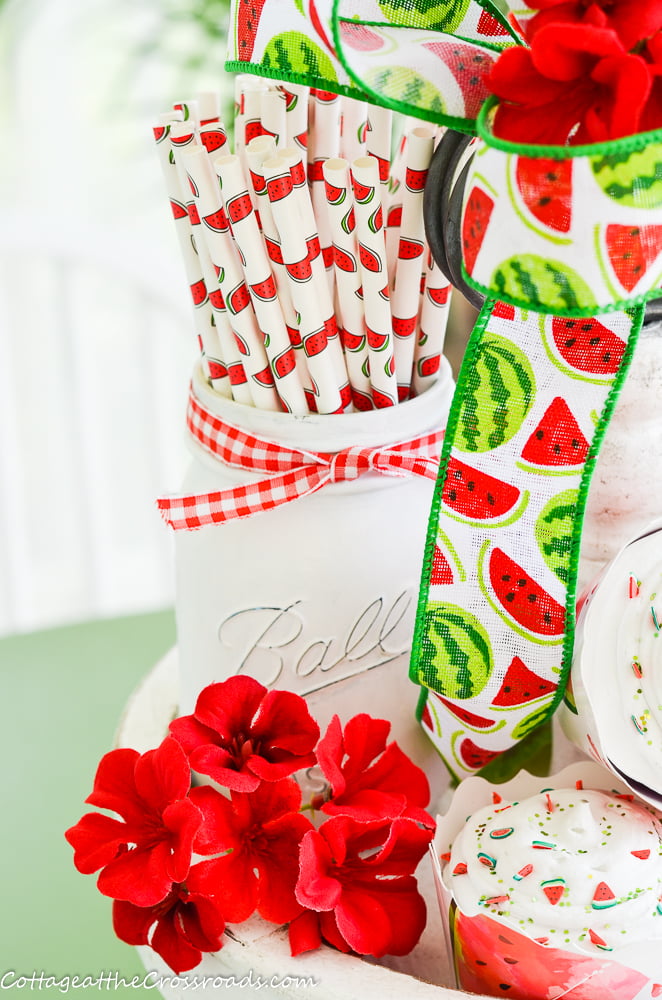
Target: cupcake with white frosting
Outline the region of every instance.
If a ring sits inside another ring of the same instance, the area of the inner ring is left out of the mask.
[[[662,821],[652,808],[636,800],[629,790],[596,765],[574,765],[555,778],[542,779],[523,774],[505,785],[492,786],[481,779],[467,779],[456,792],[448,814],[440,818],[436,842],[440,894],[449,915],[458,987],[468,991],[532,1000],[570,997],[576,1000],[631,1000],[662,996]]]
[[[658,808],[662,808],[662,525],[658,522],[645,534],[627,544],[601,574],[582,605],[578,618],[570,683],[560,714],[561,726],[568,737],[588,754],[601,761],[628,784],[636,793]]]

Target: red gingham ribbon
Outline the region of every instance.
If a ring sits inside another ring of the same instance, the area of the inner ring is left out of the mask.
[[[270,474],[267,478],[212,493],[189,496],[171,496],[159,498],[157,503],[164,520],[175,530],[192,530],[207,525],[250,516],[315,492],[329,483],[355,479],[369,470],[392,476],[418,475],[432,480],[436,479],[443,430],[381,448],[349,448],[336,453],[315,453],[287,447],[255,436],[225,422],[205,408],[191,390],[187,414],[188,427],[195,440],[209,453],[231,467]]]

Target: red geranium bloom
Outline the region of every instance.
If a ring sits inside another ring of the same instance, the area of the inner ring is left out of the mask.
[[[190,869],[186,882],[173,884],[170,891],[163,901],[153,906],[140,907],[130,902],[116,900],[113,905],[113,924],[115,932],[121,940],[133,946],[150,945],[167,963],[172,970],[178,974],[193,968],[199,964],[203,952],[219,951],[223,944],[222,937],[225,927],[225,922],[216,900],[198,889],[200,872],[208,862],[203,862]]]
[[[90,804],[119,813],[120,820],[98,813],[88,813],[74,826],[67,830],[65,836],[74,849],[74,863],[80,872],[89,874],[101,869],[97,886],[103,894],[143,906],[151,906],[163,900],[170,890],[172,883],[184,881],[190,867],[193,841],[202,821],[202,812],[186,797],[190,787],[190,770],[185,754],[175,740],[167,737],[158,748],[142,755],[131,749],[114,749],[102,758],[96,774],[93,791],[86,800]]]
[[[314,747],[319,737],[319,727],[310,714],[304,699],[289,691],[270,691],[252,677],[235,675],[223,682],[213,684],[204,689],[198,697],[194,714],[176,719],[170,725],[171,733],[187,753],[192,768],[230,789],[247,792],[256,789],[261,781],[276,781],[315,763]]]
[[[424,808],[428,804],[430,796],[429,784],[423,771],[413,763],[395,742],[385,743],[391,727],[389,721],[375,719],[366,714],[359,714],[348,722],[343,733],[338,715],[333,717],[324,736],[317,746],[318,763],[331,786],[331,797],[322,804],[314,802],[324,813],[350,815],[361,821],[391,819],[404,814],[433,829],[435,823]]]
[[[653,77],[650,66],[642,56],[627,53],[614,31],[587,24],[549,24],[535,34],[530,49],[514,47],[503,52],[492,68],[488,81],[489,88],[501,101],[494,120],[494,133],[499,137],[517,142],[542,144],[589,143],[613,139],[639,131],[641,117],[652,87]]]
[[[263,783],[252,793],[231,792],[231,800],[209,787],[193,789],[191,796],[204,812],[206,820],[197,835],[195,849],[208,854],[228,851],[222,857],[211,859],[200,873],[200,885],[217,897],[222,911],[229,922],[242,922],[256,910],[264,919],[279,924],[286,923],[301,911],[293,892],[299,872],[299,846],[302,838],[312,827],[310,820],[298,811],[301,804],[301,791],[295,779],[287,778],[277,782]]]
[[[525,34],[530,43],[538,31],[549,24],[562,22],[571,23],[591,23],[597,26],[609,28],[616,32],[625,49],[630,51],[641,41],[646,39],[662,28],[662,0],[527,0],[528,6],[538,11],[524,26]]]
[[[295,893],[301,905],[318,913],[317,930],[312,919],[303,917],[292,925],[291,948],[300,951],[315,946],[316,933],[341,950],[376,956],[407,954],[417,943],[426,921],[426,908],[413,873],[429,844],[432,834],[408,818],[401,817],[393,821],[361,823],[347,816],[335,816],[323,823],[319,830],[312,830],[303,837],[300,854],[300,873]]]

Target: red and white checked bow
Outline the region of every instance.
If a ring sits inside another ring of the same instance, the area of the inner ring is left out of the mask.
[[[257,437],[225,422],[205,408],[191,390],[187,414],[187,425],[194,439],[209,453],[231,467],[269,474],[267,478],[215,492],[189,496],[171,496],[159,498],[157,503],[164,520],[175,530],[193,530],[207,525],[250,516],[313,493],[329,483],[355,479],[370,470],[391,476],[419,475],[432,480],[436,479],[443,431],[438,431],[383,448],[350,448],[334,453],[319,453],[300,450]]]

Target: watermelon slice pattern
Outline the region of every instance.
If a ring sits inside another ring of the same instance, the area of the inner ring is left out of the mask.
[[[378,16],[361,21],[360,17],[343,17],[342,5],[338,12],[338,47],[334,43],[329,3],[323,6],[314,0],[234,0],[235,14],[230,32],[227,70],[242,71],[249,66],[260,75],[286,79],[303,79],[313,87],[334,92],[340,87],[357,87],[348,74],[343,63],[351,65],[352,74],[364,82],[364,89],[424,112],[429,118],[475,118],[487,94],[485,78],[500,46],[512,44],[514,33],[503,14],[490,14],[478,0],[460,0],[452,4],[403,5],[395,0],[384,0],[374,5]],[[412,27],[419,29],[417,43],[411,44]]]
[[[614,384],[626,371],[644,307],[567,325],[564,319],[547,317],[498,302],[487,303],[467,351],[446,434],[446,454],[438,477],[425,561],[423,590],[410,673],[427,691],[427,711],[420,720],[452,771],[460,776],[477,771],[545,721],[559,696],[558,687],[568,661],[574,624],[573,559],[580,541],[571,530],[582,521],[579,499],[588,483],[587,459],[591,455],[597,428],[607,421],[614,402]],[[549,351],[552,329],[565,364]],[[479,640],[481,634],[488,639],[489,659]],[[571,512],[570,526],[558,520]]]
[[[624,308],[633,296],[649,296],[659,291],[662,268],[662,215],[659,196],[638,197],[638,192],[654,191],[660,157],[660,145],[651,144],[645,155],[592,157],[582,156],[559,159],[509,154],[485,144],[475,158],[467,180],[462,227],[465,245],[464,265],[470,284],[489,295],[522,307],[532,306],[539,312],[562,316],[588,316],[619,305]]]

